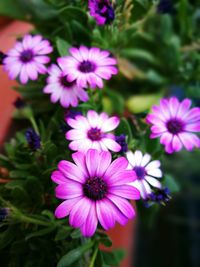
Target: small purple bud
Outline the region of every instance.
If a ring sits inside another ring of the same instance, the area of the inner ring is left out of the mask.
[[[41,142],[40,136],[33,130],[35,129],[30,128],[28,129],[27,130],[25,134],[26,139],[31,150],[35,151],[41,147],[41,145],[40,140]]]

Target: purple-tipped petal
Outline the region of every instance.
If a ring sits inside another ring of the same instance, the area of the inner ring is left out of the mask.
[[[81,228],[81,233],[82,231],[83,236],[87,237],[91,237],[95,233],[97,226],[98,222],[96,210],[96,204],[93,202],[91,202],[91,206],[86,220],[84,224],[83,224]]]
[[[97,202],[96,203],[97,216],[98,218],[100,223],[105,230],[107,230],[115,226],[115,220],[113,214],[112,209],[109,204],[110,204],[108,200],[105,199]]]
[[[83,198],[78,197],[76,198],[69,199],[63,202],[56,208],[55,213],[55,217],[59,219],[68,216],[70,212],[76,203],[81,199]]]
[[[114,186],[109,188],[109,193],[112,194],[122,197],[129,199],[133,199],[136,200],[140,199],[140,193],[137,189],[132,186],[128,185],[122,185],[118,186]]]
[[[85,177],[83,171],[82,173],[80,169],[78,169],[76,165],[68,161],[63,160],[61,161],[60,161],[58,165],[58,169],[68,178],[76,181],[82,183],[85,181]]]
[[[63,199],[67,199],[79,197],[83,195],[83,192],[81,184],[76,182],[73,182],[69,180],[64,184],[60,184],[56,187],[55,191],[57,199],[58,198]]]

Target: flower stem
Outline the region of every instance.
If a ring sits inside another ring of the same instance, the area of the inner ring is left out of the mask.
[[[97,256],[98,250],[98,246],[97,246],[94,251],[91,261],[89,267],[94,267],[95,260]]]

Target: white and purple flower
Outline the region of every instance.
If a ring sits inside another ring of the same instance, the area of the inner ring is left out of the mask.
[[[47,83],[48,83],[45,87],[43,91],[44,93],[51,94],[51,102],[54,103],[58,101],[60,101],[61,106],[65,108],[67,108],[70,106],[75,107],[78,105],[79,99],[84,102],[86,102],[89,98],[87,92],[82,88],[78,87],[75,81],[70,82],[67,80],[67,76],[64,74],[64,70],[59,68],[57,65],[53,64],[48,70],[49,76],[47,79]]]
[[[153,125],[151,128],[151,138],[155,138],[160,137],[160,143],[164,145],[166,153],[172,153],[181,150],[183,146],[190,151],[195,147],[200,148],[200,139],[194,132],[200,132],[200,108],[195,107],[190,109],[191,104],[191,100],[185,98],[181,103],[176,97],[172,97],[169,99],[162,99],[159,106],[152,106],[153,113],[148,115],[146,119],[148,123]]]
[[[101,152],[91,149],[86,152],[88,153],[77,152],[71,155],[75,163],[63,160],[58,163],[58,170],[53,172],[51,177],[54,182],[58,184],[55,190],[56,196],[58,198],[63,199],[63,201],[57,208],[54,215],[58,218],[63,218],[69,215],[69,222],[72,227],[79,228],[85,237],[91,237],[95,232],[99,221],[102,227],[106,230],[113,228],[116,222],[125,225],[129,219],[135,218],[135,211],[127,199],[132,199],[136,200],[140,198],[140,194],[138,190],[128,184],[136,179],[135,172],[131,170],[127,170],[128,162],[123,156],[111,162],[112,158],[110,152],[103,151]]]
[[[58,59],[58,63],[64,73],[67,77],[68,81],[71,82],[76,81],[78,87],[85,88],[89,86],[93,89],[97,87],[103,88],[103,79],[108,80],[112,77],[111,76],[116,74],[119,72],[115,66],[117,63],[116,59],[110,56],[110,53],[107,51],[102,51],[98,48],[94,47],[88,48],[84,46],[80,46],[80,49],[73,47],[69,49],[71,56],[62,57]]]
[[[80,151],[85,152],[91,148],[96,149],[100,151],[106,151],[110,150],[116,152],[120,151],[121,147],[116,141],[114,135],[108,132],[112,131],[118,126],[120,121],[118,117],[114,116],[110,117],[104,112],[100,114],[93,110],[88,110],[86,118],[85,116],[77,115],[74,119],[70,118],[66,118],[66,122],[73,128],[66,133],[66,140],[72,140],[69,145],[70,149],[76,151]]]
[[[115,18],[115,13],[113,8],[109,0],[89,0],[89,4],[90,14],[95,19],[97,24],[100,25],[110,24]]]
[[[19,78],[22,84],[26,84],[30,80],[37,80],[38,76],[38,73],[43,74],[47,72],[46,64],[50,62],[50,58],[46,55],[52,52],[53,49],[48,40],[45,40],[39,35],[32,36],[28,34],[23,37],[22,41],[18,41],[14,47],[9,51],[8,50],[7,56],[3,59],[4,69],[9,75],[10,79],[16,79],[19,75]]]
[[[152,193],[152,191],[151,187],[159,188],[163,187],[162,186],[160,182],[157,178],[161,178],[162,176],[162,172],[160,169],[160,161],[157,160],[151,161],[151,157],[148,153],[143,155],[141,151],[135,151],[135,153],[131,152],[133,151],[129,151],[125,154],[129,162],[129,169],[131,169],[135,171],[137,179],[132,183],[131,184],[139,190],[142,198],[145,199],[149,196],[148,195]]]

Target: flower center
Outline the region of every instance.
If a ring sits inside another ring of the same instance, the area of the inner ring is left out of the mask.
[[[65,89],[71,89],[71,88],[75,83],[75,81],[70,82],[67,80],[67,76],[62,76],[61,75],[60,80],[61,85],[65,87]]]
[[[172,119],[168,121],[166,125],[167,128],[169,132],[173,134],[177,134],[183,131],[184,126],[182,121],[181,121],[177,119]]]
[[[33,54],[32,50],[28,49],[30,50],[26,50],[22,52],[20,56],[20,60],[24,63],[28,63],[28,62],[32,61],[34,55]]]
[[[94,71],[96,68],[95,64],[92,62],[88,61],[84,61],[82,62],[81,62],[78,68],[81,72],[85,73],[94,72]]]
[[[88,132],[87,134],[89,139],[91,139],[93,141],[97,141],[101,139],[102,138],[102,134],[100,130],[101,129],[95,128],[91,128]]]
[[[140,180],[144,179],[144,178],[146,174],[146,172],[144,167],[136,166],[136,168],[135,166],[133,170],[135,171],[135,172],[137,176],[138,180]]]
[[[83,186],[83,191],[85,195],[86,196],[91,199],[94,200],[100,200],[104,198],[107,192],[107,185],[102,179],[98,177],[93,177],[95,178],[88,178],[86,182]]]

